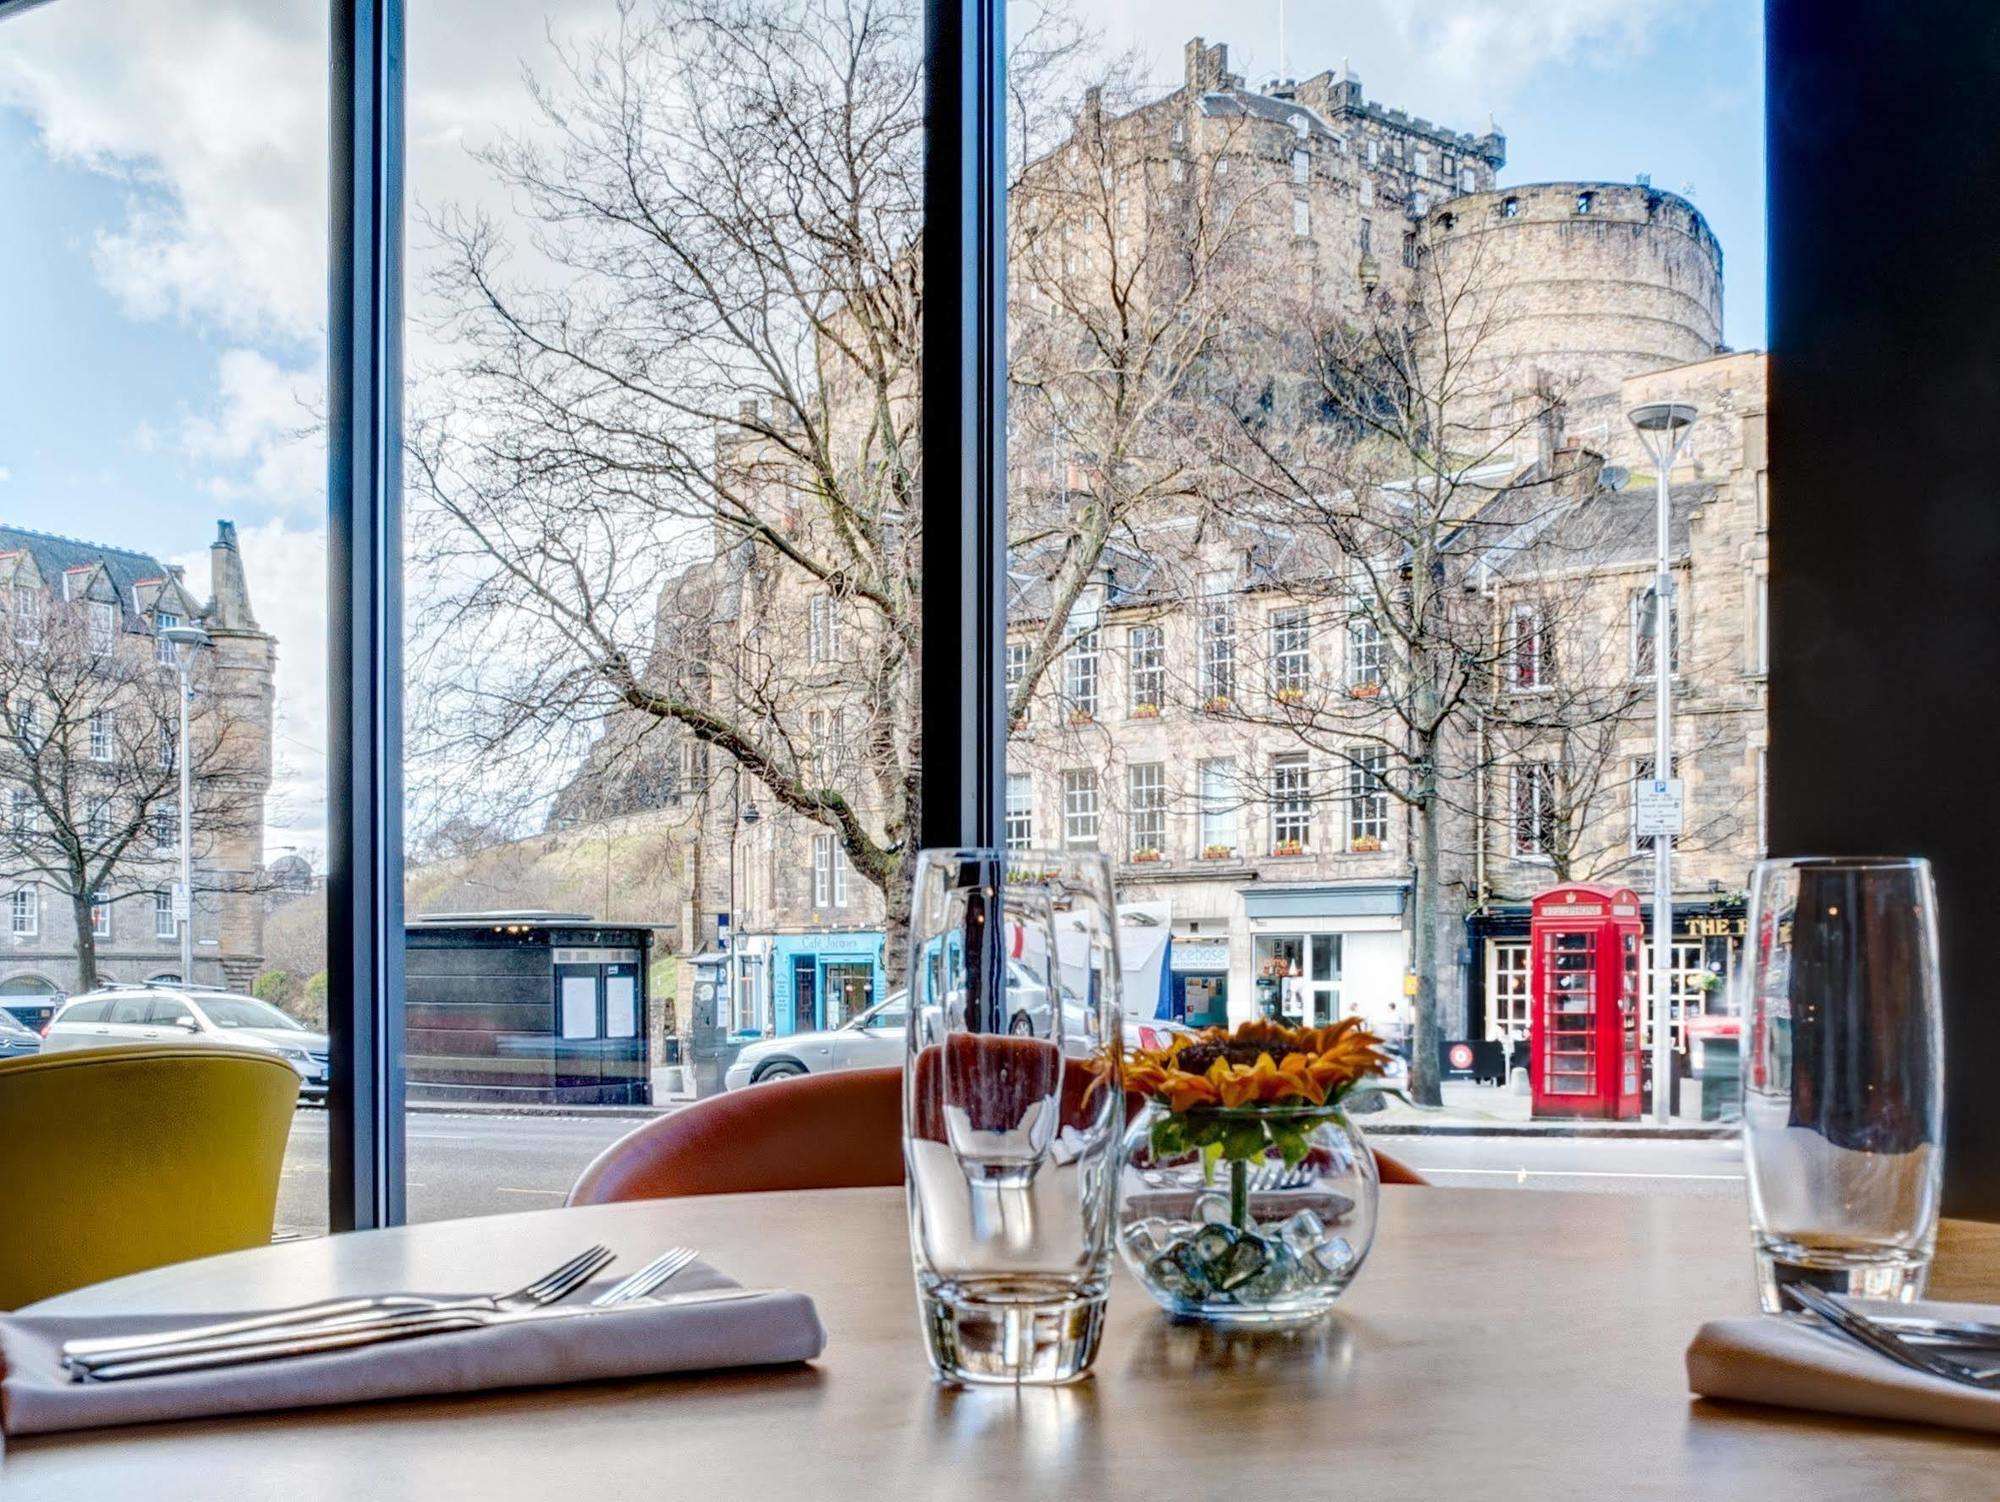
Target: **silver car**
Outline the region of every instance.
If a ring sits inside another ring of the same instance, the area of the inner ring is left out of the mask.
[[[43,1034],[42,1052],[153,1042],[229,1044],[268,1049],[282,1055],[299,1075],[301,1099],[324,1101],[328,1087],[328,1041],[324,1034],[311,1031],[266,1002],[241,994],[190,987],[155,986],[99,990],[71,999],[57,1013]]]
[[[0,1009],[0,1060],[18,1057],[33,1056],[40,1051],[42,1041],[37,1033],[14,1018],[12,1014],[4,1009]]]
[[[806,1074],[866,1068],[901,1067],[906,1050],[907,992],[900,990],[836,1029],[764,1039],[745,1045],[724,1077],[725,1088],[731,1090],[758,1083]],[[1161,1046],[1170,1034],[1188,1030],[1180,1023],[1126,1019],[1123,1028],[1125,1048]],[[1064,1003],[1067,1036],[1078,1040],[1085,1035],[1080,1003],[1066,993]]]

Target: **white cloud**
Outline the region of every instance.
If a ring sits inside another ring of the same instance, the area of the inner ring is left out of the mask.
[[[12,479],[12,471],[5,466],[0,466],[0,483],[4,483]]]
[[[259,502],[281,511],[316,515],[322,512],[326,460],[321,416],[325,383],[323,366],[289,370],[256,350],[234,349],[223,352],[217,363],[216,404],[210,413],[185,413],[179,435],[181,449],[199,464],[215,469],[207,489],[221,500]]]

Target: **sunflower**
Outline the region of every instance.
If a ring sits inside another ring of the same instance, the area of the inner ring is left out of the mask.
[[[1388,1062],[1378,1039],[1356,1017],[1322,1028],[1292,1028],[1261,1019],[1242,1023],[1233,1032],[1219,1027],[1175,1036],[1165,1048],[1132,1050],[1125,1058],[1124,1088],[1162,1104],[1172,1113],[1290,1104],[1318,1108],[1337,1100],[1361,1079],[1381,1073]]]

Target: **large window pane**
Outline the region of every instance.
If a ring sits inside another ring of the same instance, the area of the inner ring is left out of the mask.
[[[302,1094],[280,1185],[277,1230],[309,1234],[327,1226],[324,898],[325,571],[323,406],[326,213],[326,22],[322,7],[182,0],[58,0],[0,20],[0,329],[0,786],[0,893],[0,1056],[128,1043],[233,1043],[273,1049],[299,1072]],[[180,737],[183,650],[189,713],[185,751]]]
[[[879,1057],[886,1031],[844,1027],[897,990],[917,816],[922,19],[918,7],[823,0],[651,0],[634,7],[554,0],[493,13],[413,6],[410,16],[410,327],[408,565],[408,1119],[412,1218],[558,1205],[580,1168],[630,1120],[550,1116],[573,1108],[664,1109],[739,1081]],[[1104,699],[1099,654],[1078,649],[1067,688],[1079,716]],[[541,1114],[503,1124],[487,1113],[526,1107]]]
[[[1070,816],[1071,768],[1095,768],[1126,901],[1169,914],[1168,1000],[1134,998],[1135,1009],[1197,1020],[1358,1015],[1411,1059],[1413,1092],[1433,1101],[1451,1043],[1527,1068],[1529,903],[1562,883],[1631,887],[1650,906],[1654,837],[1634,830],[1634,779],[1652,776],[1658,660],[1677,702],[1671,759],[1685,796],[1672,880],[1676,1070],[1690,1066],[1688,1019],[1728,1012],[1748,866],[1760,854],[1766,563],[1760,39],[1751,9],[1695,6],[1641,35],[1609,11],[1557,39],[1528,18],[1437,0],[1396,15],[1295,8],[1285,28],[1193,3],[1149,13],[1085,2],[1072,14],[1106,35],[1071,49],[1017,101],[1011,142],[1009,662],[1011,815],[1024,828]],[[1670,461],[1668,588],[1655,587],[1656,464],[1627,412],[1669,399],[1695,408],[1692,442]],[[1481,1110],[1527,1115],[1528,1099],[1488,1085]],[[1082,662],[1115,685],[1078,712]],[[1018,0],[1015,30],[1051,25],[1047,10]],[[1635,990],[1651,985],[1643,945],[1631,970]],[[1687,99],[1719,101],[1692,124]]]

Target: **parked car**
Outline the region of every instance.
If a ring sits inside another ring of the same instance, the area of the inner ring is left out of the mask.
[[[726,1090],[771,1080],[840,1070],[900,1066],[904,1059],[908,1014],[907,991],[899,990],[874,1007],[864,1011],[839,1028],[760,1040],[746,1045],[724,1076]],[[1188,1030],[1176,1023],[1127,1019],[1123,1028],[1125,1047],[1157,1047],[1173,1032]],[[1084,1035],[1080,1001],[1066,993],[1064,1000],[1066,1035],[1074,1039]],[[1010,978],[1010,989],[1026,996],[1034,984],[1024,970]],[[1017,1023],[1028,1008],[1024,1006],[1013,1015]]]
[[[99,990],[73,998],[61,1008],[43,1033],[42,1052],[149,1042],[228,1044],[268,1049],[281,1054],[300,1076],[301,1099],[323,1102],[328,1090],[328,1042],[325,1034],[313,1032],[269,1004],[250,996],[196,987],[150,986]]]
[[[23,1025],[4,1009],[0,1009],[0,1060],[35,1055],[42,1048],[42,1041],[35,1031]]]

